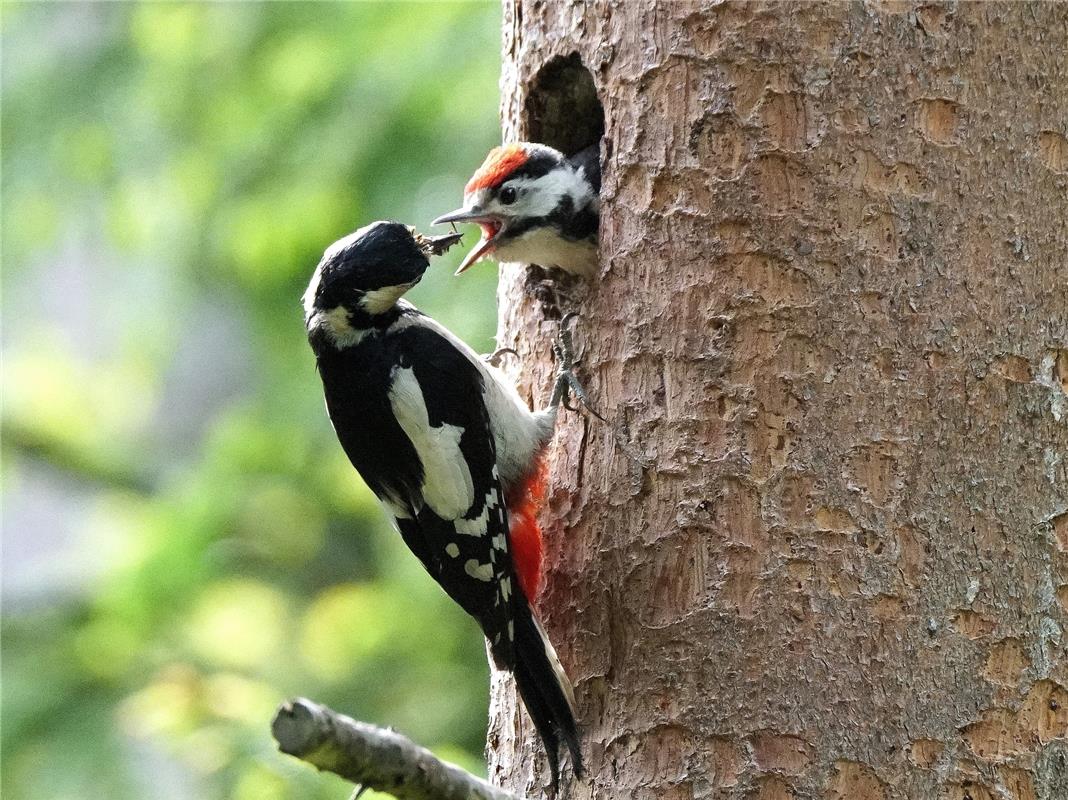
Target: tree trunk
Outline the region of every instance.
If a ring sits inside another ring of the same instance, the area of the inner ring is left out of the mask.
[[[1068,798],[1068,153],[1068,5],[872,3],[783,5],[662,2],[569,3],[505,0],[503,81],[506,139],[535,138],[572,149],[599,129],[595,106],[579,87],[588,67],[604,110],[601,276],[589,287],[551,283],[542,271],[511,265],[501,269],[501,345],[515,346],[531,400],[545,402],[552,371],[548,344],[560,311],[578,310],[587,388],[608,422],[564,414],[551,453],[551,497],[544,512],[549,570],[540,612],[576,687],[589,775],[564,782],[564,798],[754,798],[1048,800]],[[493,776],[534,798],[548,780],[531,722],[517,711],[513,687],[496,677],[490,735]]]

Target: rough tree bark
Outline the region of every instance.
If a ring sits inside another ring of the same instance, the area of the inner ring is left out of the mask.
[[[552,450],[548,587],[540,609],[577,688],[589,776],[564,782],[567,798],[1049,799],[1068,798],[1068,12],[1068,4],[764,4],[505,0],[503,102],[506,139],[537,137],[564,147],[582,144],[592,110],[568,106],[567,85],[580,71],[572,53],[590,70],[605,113],[602,272],[598,285],[550,290],[541,273],[513,265],[502,269],[500,343],[519,349],[526,391],[542,400],[550,381],[549,341],[559,309],[580,311],[588,387],[610,424],[567,414]],[[491,722],[491,776],[530,798],[548,781],[531,725],[517,710],[512,684],[497,676]]]

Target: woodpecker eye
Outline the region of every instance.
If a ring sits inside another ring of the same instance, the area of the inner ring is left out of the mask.
[[[499,199],[502,204],[507,205],[514,203],[517,198],[517,190],[513,187],[509,186],[502,189],[499,194]]]

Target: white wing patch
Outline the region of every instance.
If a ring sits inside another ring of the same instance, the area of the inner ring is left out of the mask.
[[[395,418],[415,449],[423,466],[424,476],[422,490],[423,499],[435,514],[445,520],[459,520],[471,506],[474,500],[474,490],[472,478],[459,444],[464,428],[447,424],[435,427],[430,425],[426,403],[420,386],[412,369],[399,367],[393,370],[389,398]]]
[[[555,411],[548,415],[532,413],[524,400],[519,395],[514,382],[502,372],[488,364],[465,343],[431,318],[410,314],[403,315],[388,329],[393,334],[411,326],[419,326],[434,331],[462,353],[483,377],[484,384],[483,397],[491,422],[494,438],[496,454],[495,480],[499,478],[507,485],[519,480],[529,468],[530,460],[551,436],[555,422]],[[401,308],[413,308],[403,299],[397,302]]]
[[[459,518],[454,521],[454,526],[457,532],[463,534],[473,536],[481,536],[487,533],[489,509],[488,505],[483,505],[482,511],[480,515],[473,519]],[[492,501],[494,494],[491,490],[489,497]]]
[[[470,576],[478,580],[488,582],[493,579],[495,571],[493,564],[483,564],[474,559],[468,559],[464,565],[465,572]]]

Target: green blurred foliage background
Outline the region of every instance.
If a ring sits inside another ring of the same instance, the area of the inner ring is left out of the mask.
[[[302,693],[364,720],[393,726],[475,772],[481,770],[488,674],[481,636],[407,553],[335,443],[304,335],[299,298],[325,245],[374,218],[397,218],[420,226],[458,204],[464,180],[498,138],[499,10],[497,4],[5,4],[2,9],[3,523],[3,797],[7,800],[66,798],[345,798],[352,787],[276,753],[268,724],[278,701]],[[493,347],[495,270],[486,266],[453,281],[454,250],[410,296],[483,352]]]

